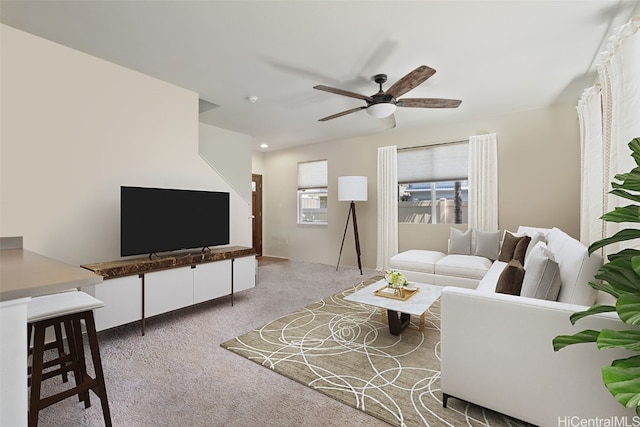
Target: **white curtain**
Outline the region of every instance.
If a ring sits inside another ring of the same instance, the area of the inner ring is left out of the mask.
[[[495,133],[469,137],[469,151],[468,202],[468,227],[484,231],[498,231],[498,205],[497,156],[497,138]]]
[[[617,197],[609,195],[610,184],[616,174],[627,172],[635,166],[627,145],[630,140],[640,136],[640,31],[640,18],[635,18],[626,24],[615,29],[607,44],[605,51],[601,53],[601,59],[598,69],[599,84],[601,89],[601,115],[602,119],[601,136],[592,127],[584,126],[585,135],[583,139],[585,144],[583,163],[583,183],[598,180],[597,172],[603,179],[601,194],[582,193],[582,197],[588,199],[582,203],[588,206],[591,211],[588,218],[581,218],[581,224],[597,214],[601,215],[626,202]],[[601,232],[595,234],[593,226],[588,237],[582,236],[589,243],[612,235],[621,229],[633,226],[630,222],[622,224],[601,222]],[[614,253],[622,249],[622,243],[605,246],[606,254]],[[598,107],[594,102],[589,110],[591,115]],[[585,211],[581,209],[581,215],[585,215]],[[595,156],[588,153],[596,153]]]
[[[387,270],[389,267],[389,259],[398,253],[398,197],[397,160],[397,146],[378,147],[377,166],[377,257],[376,270]]]
[[[580,241],[587,245],[602,238],[604,234],[604,223],[600,219],[603,213],[603,204],[608,187],[608,178],[603,169],[604,157],[601,98],[599,85],[595,85],[584,91],[577,107],[580,129],[581,169],[580,232]]]
[[[610,104],[610,117],[605,122],[605,127],[609,128],[605,135],[610,148],[608,159],[609,183],[616,174],[630,171],[635,165],[627,145],[629,141],[635,137],[640,137],[640,35],[638,28],[640,20],[616,28],[607,46],[607,51],[603,53],[603,62],[599,69],[600,75],[604,74],[607,78],[606,82],[607,94],[606,104]],[[606,235],[610,236],[623,228],[629,228],[633,224],[606,223]],[[615,196],[609,195],[605,208],[605,212],[611,211],[614,207],[626,202]],[[623,249],[622,244],[614,244],[605,248],[608,254]]]

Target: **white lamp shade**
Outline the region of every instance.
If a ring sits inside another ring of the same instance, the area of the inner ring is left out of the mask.
[[[389,116],[394,113],[396,109],[396,105],[391,103],[375,103],[377,104],[372,104],[368,106],[366,110],[369,115],[376,118],[384,118]]]
[[[367,176],[344,176],[338,178],[338,201],[367,201]]]

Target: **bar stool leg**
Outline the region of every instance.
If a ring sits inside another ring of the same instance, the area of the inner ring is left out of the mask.
[[[93,390],[99,397],[101,401],[101,404],[106,427],[111,427],[111,419],[107,396],[106,388],[99,349],[98,341],[93,312],[89,310],[85,319],[88,339],[91,351],[93,364],[97,383],[96,389]]]
[[[68,345],[72,362],[71,363],[73,367],[73,371],[76,387],[82,384],[84,380],[83,374],[81,369],[80,360],[78,354],[76,339],[76,335],[71,320],[67,319],[62,323],[65,325],[65,329],[67,337]],[[85,400],[85,396],[78,392],[78,399],[81,403]]]
[[[45,333],[45,327],[41,325],[35,325],[34,336],[34,345],[32,367],[32,377],[30,395],[30,402],[28,418],[28,423],[29,427],[37,427],[38,421],[41,386],[43,366],[43,360]]]
[[[62,380],[64,383],[68,382],[68,371],[64,369],[67,366],[68,360],[71,356],[71,350],[68,355],[65,351],[61,324],[57,323],[53,325],[55,334],[55,341],[44,345],[44,350],[57,349],[58,357],[57,359],[47,362],[43,362],[43,369],[58,365],[60,366]],[[31,345],[31,340],[33,333],[34,325],[30,323],[27,326],[27,337],[28,353],[32,355],[33,351]],[[32,371],[32,366],[27,366],[29,377]],[[52,377],[49,375],[43,374],[42,380]],[[31,382],[30,376],[28,379],[28,386]],[[45,339],[46,337],[46,330],[49,325],[45,329]],[[65,330],[70,329],[68,326]]]
[[[32,344],[32,339],[33,325],[29,323],[27,325],[27,343],[28,355],[32,354],[33,353]],[[28,366],[27,369],[28,378],[27,381],[28,386],[30,386],[31,382],[32,366]]]
[[[58,355],[59,359],[65,355],[64,343],[62,333],[62,328],[60,323],[56,323],[54,326],[56,345]],[[61,375],[62,375],[62,379],[64,383],[68,382],[68,376],[67,371],[63,371]],[[62,369],[66,364],[66,363],[60,365]]]
[[[76,353],[78,361],[79,373],[78,373],[80,384],[85,383],[89,379],[87,374],[82,333],[80,318],[76,316],[73,319],[73,324],[72,326],[75,343]],[[91,404],[90,399],[89,390],[79,393],[80,400],[84,402],[84,407],[89,408]]]

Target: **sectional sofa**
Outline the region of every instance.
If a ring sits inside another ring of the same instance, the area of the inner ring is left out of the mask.
[[[521,227],[509,237],[528,237],[529,243],[524,252],[523,263],[482,257],[474,246],[467,255],[416,250],[393,257],[390,267],[400,269],[411,280],[444,286],[441,299],[441,382],[444,406],[451,397],[465,400],[538,426],[572,425],[576,422],[626,416],[629,421],[635,413],[617,403],[602,383],[600,368],[615,359],[630,356],[628,352],[621,350],[600,351],[592,344],[571,346],[558,352],[553,352],[552,339],[557,335],[574,333],[584,329],[624,329],[624,325],[613,312],[589,317],[572,326],[568,318],[574,312],[584,310],[597,301],[598,294],[588,284],[602,263],[602,256],[588,254],[587,247],[557,228],[547,229]],[[504,283],[515,277],[522,282],[517,294],[504,293]]]

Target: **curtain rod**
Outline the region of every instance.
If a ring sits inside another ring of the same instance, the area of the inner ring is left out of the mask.
[[[397,148],[397,151],[401,151],[415,149],[431,147],[454,144],[463,143],[468,143],[469,139],[467,137],[467,139],[451,141],[432,144],[427,144],[416,146]]]

